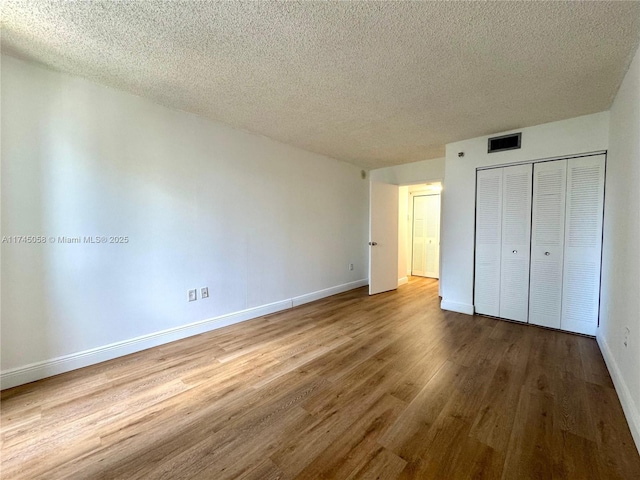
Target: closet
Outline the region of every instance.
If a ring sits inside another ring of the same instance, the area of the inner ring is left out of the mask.
[[[595,336],[598,323],[605,161],[604,154],[477,170],[476,189],[476,216],[474,306],[477,313]]]

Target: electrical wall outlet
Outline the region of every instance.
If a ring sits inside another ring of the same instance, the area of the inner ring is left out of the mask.
[[[630,328],[628,327],[625,328],[625,333],[624,342],[623,342],[625,347],[628,347],[628,344],[630,332]]]
[[[354,265],[355,264],[351,263],[349,265],[349,270],[352,271],[354,270]]]
[[[188,290],[188,300],[189,302],[196,301],[197,299],[197,290],[195,289],[192,289]]]
[[[209,294],[208,287],[203,287],[199,290],[201,290],[201,297],[202,299],[209,298]]]

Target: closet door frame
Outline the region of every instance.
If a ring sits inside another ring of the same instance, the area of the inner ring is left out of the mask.
[[[477,243],[478,233],[477,203],[478,193],[478,174],[483,171],[499,169],[511,166],[528,164],[533,165],[545,162],[551,162],[559,160],[564,160],[568,161],[575,158],[593,157],[604,155],[604,178],[603,183],[606,187],[606,176],[607,150],[571,155],[567,155],[515,162],[506,163],[481,167],[476,167],[476,193],[475,198],[476,202],[474,220],[475,220],[474,231],[474,269],[473,294],[474,310],[476,314],[500,317],[496,314],[482,312],[476,309],[477,293],[477,277],[478,247]],[[598,279],[598,312],[597,325],[599,325],[599,311],[601,291],[602,251],[602,241],[600,247],[600,276]],[[604,210],[606,207],[604,204],[604,188],[603,186],[602,209],[602,225],[604,225]],[[593,333],[588,335],[595,335],[595,329]]]

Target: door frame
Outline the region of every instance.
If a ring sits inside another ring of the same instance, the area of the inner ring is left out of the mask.
[[[409,182],[404,182],[398,183],[382,180],[374,180],[380,183],[386,183],[396,185],[399,187],[411,187],[416,185],[431,184],[439,183],[441,187],[440,196],[440,224],[442,227],[444,206],[446,200],[445,189],[445,181],[443,177],[438,177],[434,178],[423,178],[425,179],[418,178]],[[443,275],[442,262],[442,248],[439,248],[439,268],[438,291],[438,295],[442,298],[442,284],[441,280]],[[369,229],[371,225],[371,211],[369,214]],[[398,227],[398,234],[401,222],[399,218]],[[370,182],[375,181],[370,179]],[[369,266],[369,272],[371,267]]]
[[[440,190],[436,193],[426,189],[424,190],[419,190],[412,192],[408,192],[411,208],[409,208],[409,217],[411,245],[411,274],[413,277],[413,258],[414,244],[413,240],[414,230],[414,221],[415,197],[426,196],[440,196],[440,201],[438,219],[438,234],[437,238],[438,246],[438,275],[435,279],[440,280],[440,260],[441,256],[440,251],[440,227],[442,215],[442,195]],[[428,277],[424,276],[424,278],[435,278],[433,277]],[[430,182],[434,184],[438,182]]]

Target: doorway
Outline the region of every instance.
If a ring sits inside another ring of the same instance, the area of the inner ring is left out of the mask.
[[[440,179],[425,183],[399,186],[386,180],[370,180],[369,290],[370,295],[392,290],[407,283],[412,275],[429,277],[439,279],[440,275],[440,237],[441,199],[442,184]],[[422,258],[427,262],[422,269],[413,269],[414,249],[414,197],[435,197],[425,200],[418,200],[419,205],[423,203],[428,206],[426,215],[435,216],[423,230],[422,236],[424,240]]]
[[[399,187],[398,258],[398,284],[403,285],[412,276],[426,277],[439,279],[440,273],[440,229],[441,195],[442,185],[440,181]]]
[[[411,275],[433,278],[439,278],[439,244],[440,222],[440,192],[421,192],[412,195],[413,204],[412,241]]]

